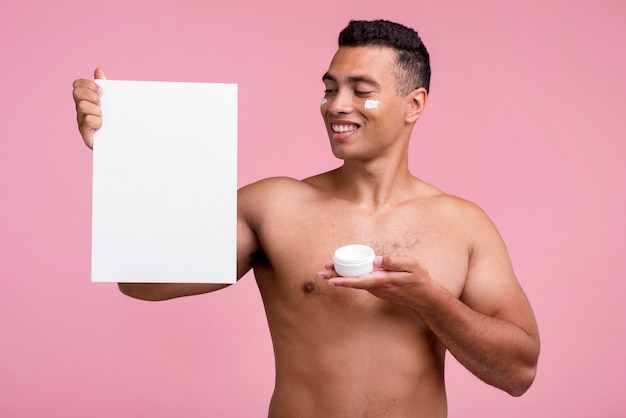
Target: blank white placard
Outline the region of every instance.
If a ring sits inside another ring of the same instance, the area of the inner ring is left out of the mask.
[[[94,137],[93,170],[92,248],[92,282],[231,283],[236,282],[237,140],[237,84],[97,80],[104,92],[101,101],[103,125]]]

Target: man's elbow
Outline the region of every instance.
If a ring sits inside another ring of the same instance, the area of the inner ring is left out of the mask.
[[[525,359],[521,360],[521,364],[517,363],[515,370],[511,371],[511,378],[503,389],[512,396],[517,397],[521,396],[526,393],[533,383],[536,377],[540,349],[538,339],[535,344],[532,345],[532,349],[530,349],[526,352]]]
[[[513,397],[519,397],[526,393],[535,380],[536,376],[540,351],[540,341],[538,335],[534,337],[530,337],[525,349],[517,361],[512,364],[517,364],[512,372],[512,377],[507,388],[502,388]]]
[[[519,397],[526,393],[533,383],[535,379],[536,375],[536,365],[531,367],[526,367],[522,370],[518,372],[516,378],[510,382],[510,383],[507,387],[503,388],[510,396]]]

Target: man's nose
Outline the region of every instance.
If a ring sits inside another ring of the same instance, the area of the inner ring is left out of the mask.
[[[350,93],[346,90],[339,89],[336,94],[332,96],[327,98],[328,102],[328,111],[332,114],[342,114],[349,113],[352,109],[352,98]]]

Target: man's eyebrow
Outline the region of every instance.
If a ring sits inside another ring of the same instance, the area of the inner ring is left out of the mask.
[[[353,84],[357,83],[362,82],[372,85],[376,88],[380,88],[380,83],[370,77],[366,76],[358,75],[353,76],[348,76],[344,79],[347,84]],[[327,72],[322,77],[322,81],[328,80],[334,82],[338,82],[337,78],[331,74]]]
[[[337,78],[327,72],[322,76],[322,81],[331,80],[329,81],[337,82]]]
[[[354,84],[362,82],[368,84],[369,84],[377,88],[381,86],[380,85],[377,81],[370,77],[364,76],[360,76],[356,75],[358,76],[349,76],[345,78],[346,83],[350,84]]]

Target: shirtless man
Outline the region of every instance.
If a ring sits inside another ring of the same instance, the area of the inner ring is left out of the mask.
[[[276,382],[269,408],[269,417],[446,417],[447,407],[444,380],[444,351],[449,350],[465,367],[482,380],[515,396],[522,395],[534,380],[539,350],[539,335],[531,307],[514,274],[505,245],[489,218],[475,204],[446,194],[413,176],[408,169],[408,139],[426,104],[430,72],[427,52],[414,30],[389,22],[352,22],[340,35],[339,48],[323,78],[326,91],[320,108],[334,155],[343,161],[341,168],[306,179],[270,178],[242,188],[238,194],[238,277],[253,269],[264,304],[275,351]],[[329,263],[336,248],[351,243],[367,244],[376,250],[375,272],[356,278],[340,278]],[[79,129],[87,146],[92,147],[93,132],[102,125],[98,85],[84,78],[73,83]],[[210,284],[140,284],[119,284],[122,293],[145,300],[161,300],[215,291],[226,286]],[[105,77],[101,70],[96,70],[96,78]]]

